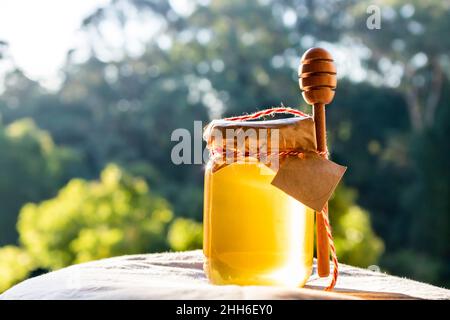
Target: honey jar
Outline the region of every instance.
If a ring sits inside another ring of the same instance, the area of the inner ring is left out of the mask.
[[[205,257],[204,270],[210,281],[215,284],[303,286],[312,272],[314,236],[314,211],[272,184],[278,169],[289,155],[316,149],[314,122],[311,117],[297,117],[278,120],[260,121],[234,121],[220,120],[211,122],[205,129],[204,136],[211,154],[205,170],[204,201],[204,242],[203,249]],[[267,156],[263,161],[260,149],[264,149]],[[250,147],[255,145],[261,148],[253,153]],[[238,136],[243,137],[239,146]]]

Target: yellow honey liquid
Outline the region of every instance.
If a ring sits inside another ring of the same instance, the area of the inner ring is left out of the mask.
[[[250,163],[234,163],[226,166],[213,173],[210,163],[206,169],[205,176],[204,237],[203,249],[206,259],[204,266],[205,272],[212,283],[217,284],[303,286],[311,274],[313,258],[314,220],[313,212],[298,201],[271,185],[275,173],[263,164],[255,161]]]

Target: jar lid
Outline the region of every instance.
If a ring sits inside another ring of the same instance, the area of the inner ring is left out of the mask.
[[[226,150],[232,148],[237,148],[244,152],[248,152],[255,146],[266,148],[265,150],[270,153],[275,148],[277,152],[286,151],[316,151],[317,147],[316,141],[314,120],[311,116],[262,121],[232,121],[223,119],[219,120],[214,120],[205,127],[203,136],[210,149],[219,148]]]

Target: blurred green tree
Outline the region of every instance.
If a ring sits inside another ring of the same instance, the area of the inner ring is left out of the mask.
[[[198,249],[202,248],[203,238],[203,228],[201,223],[198,223],[190,219],[182,218],[177,218],[171,225],[168,234],[168,241],[172,249],[176,251],[181,251]]]
[[[18,228],[21,242],[27,251],[40,267],[55,269],[81,262],[124,254],[151,252],[168,249],[165,235],[168,224],[172,218],[172,213],[167,202],[163,199],[150,193],[148,186],[142,179],[131,177],[116,165],[109,165],[102,171],[100,180],[91,182],[79,179],[73,179],[65,187],[61,189],[56,197],[38,204],[26,204],[19,213]]]
[[[404,97],[404,112],[407,113],[411,130],[419,133],[435,124],[438,109],[442,108],[441,99],[446,87],[445,80],[450,74],[448,55],[450,46],[450,38],[440,36],[450,29],[450,4],[445,1],[432,1],[410,0],[406,2],[401,0],[385,0],[378,3],[383,16],[380,32],[375,32],[366,28],[353,28],[349,33],[358,37],[370,50],[371,54],[365,60],[368,72],[372,71],[379,76],[383,86],[395,88]],[[360,1],[355,8],[355,25],[364,25],[367,19],[366,8],[372,1]]]
[[[384,242],[374,232],[372,228],[369,213],[355,204],[357,192],[341,184],[336,190],[330,202],[329,206],[331,223],[333,227],[333,235],[337,253],[340,262],[356,266],[365,267],[378,263],[380,257],[384,250]]]
[[[19,209],[25,202],[38,201],[55,194],[59,187],[63,185],[72,176],[83,171],[80,156],[68,148],[55,146],[52,139],[48,133],[38,128],[31,119],[20,119],[6,126],[0,125],[0,167],[4,168],[0,172],[0,245],[16,243],[17,235],[15,226]]]
[[[4,291],[13,285],[27,277],[31,271],[34,267],[33,259],[29,255],[26,251],[18,247],[9,245],[0,248],[0,293]]]
[[[449,145],[445,140],[449,133],[450,65],[450,38],[443,36],[450,27],[450,5],[447,1],[389,0],[377,2],[382,12],[381,30],[353,27],[364,26],[367,17],[366,10],[371,1],[360,1],[353,12],[355,24],[344,30],[369,50],[363,61],[367,75],[389,95],[397,95],[401,99],[390,107],[386,104],[375,106],[369,96],[361,107],[360,116],[354,118],[352,131],[370,130],[370,135],[348,139],[353,149],[357,145],[356,140],[365,140],[371,164],[370,174],[352,175],[350,183],[363,194],[362,204],[371,210],[376,229],[386,241],[388,248],[381,264],[395,273],[450,287],[450,204],[448,200],[450,175],[448,163]],[[368,168],[359,160],[357,166],[363,170]],[[376,126],[369,125],[365,119],[374,119]],[[401,125],[394,126],[392,121],[399,121]],[[353,107],[353,116],[358,111]],[[365,95],[373,95],[366,91]]]

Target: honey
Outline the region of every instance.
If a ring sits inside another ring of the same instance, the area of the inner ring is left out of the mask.
[[[204,206],[204,253],[206,260],[204,266],[205,272],[212,283],[217,284],[303,286],[311,274],[313,261],[314,219],[314,212],[270,183],[277,173],[255,159],[248,158],[245,162],[235,162],[214,171],[212,161],[207,165],[205,173]]]

